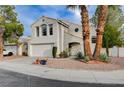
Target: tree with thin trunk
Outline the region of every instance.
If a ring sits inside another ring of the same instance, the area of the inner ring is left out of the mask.
[[[84,47],[84,55],[90,57],[88,58],[92,59],[92,53],[90,43],[90,29],[89,20],[89,16],[87,8],[87,6],[83,5],[68,5],[67,8],[70,8],[74,10],[76,9],[80,9],[81,13],[80,11],[81,18],[82,28],[83,39]]]
[[[97,37],[96,44],[93,56],[95,59],[99,59],[100,54],[102,46],[102,43],[104,30],[106,19],[107,18],[108,6],[106,5],[100,5],[100,11],[98,17],[98,23],[96,31],[97,33]]]
[[[4,58],[3,57],[3,32],[4,30],[1,26],[0,29],[0,59]]]
[[[106,48],[106,52],[109,57],[109,48],[111,48],[115,46],[121,47],[123,44],[123,40],[124,38],[121,36],[124,35],[124,33],[120,30],[119,32],[118,28],[110,24],[106,24],[105,29],[105,31],[103,37],[103,47]]]
[[[17,42],[20,36],[24,35],[23,34],[24,29],[22,24],[17,20],[17,13],[15,11],[15,6],[5,5],[0,5],[0,30],[1,28],[0,35],[0,61],[3,57],[3,53],[4,43],[3,45],[4,41],[9,41],[7,42],[13,41],[13,43]]]
[[[0,61],[3,57],[3,36],[4,30],[4,26],[2,25],[4,21],[4,17],[2,16],[0,16]]]

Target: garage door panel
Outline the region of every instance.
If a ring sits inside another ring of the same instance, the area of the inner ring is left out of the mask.
[[[46,45],[32,45],[32,56],[36,56],[45,57],[52,57],[52,49],[53,45],[52,44],[48,44]]]

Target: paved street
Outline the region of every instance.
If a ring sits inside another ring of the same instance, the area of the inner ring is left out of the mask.
[[[82,70],[68,69],[64,69],[48,68],[47,66],[39,65],[32,64],[32,63],[34,60],[34,58],[28,57],[26,57],[17,59],[9,60],[5,60],[1,62],[0,63],[0,69],[9,71],[11,72],[12,70],[13,74],[5,72],[6,76],[4,79],[2,75],[1,78],[2,76],[1,82],[6,82],[5,84],[7,84],[7,82],[6,81],[12,80],[12,82],[17,82],[12,84],[14,84],[17,86],[51,86],[49,85],[56,86],[98,86],[96,85],[101,86],[105,85],[110,86],[119,86],[119,85],[123,86],[124,84],[124,71],[123,69],[117,70],[106,71],[106,70],[101,71],[97,70]],[[79,83],[69,83],[71,82],[81,82]],[[20,80],[22,82],[19,84],[18,84]],[[16,75],[16,79],[12,79],[15,77]],[[59,82],[61,81],[67,81],[65,82]],[[0,83],[3,86],[4,83]],[[17,73],[22,73],[20,74],[15,74]],[[31,82],[35,82],[35,84],[33,83]],[[58,80],[59,81],[54,81],[56,80]],[[21,75],[22,78],[20,78]],[[25,83],[22,83],[23,81]],[[46,80],[49,79],[51,80]],[[104,85],[99,85],[102,84]],[[18,75],[19,77],[17,77]],[[4,80],[5,78],[6,80]],[[53,81],[51,81],[52,79]],[[26,75],[23,75],[24,74]],[[31,76],[33,77],[30,77]],[[13,78],[10,78],[11,77]],[[44,78],[46,79],[43,79]],[[16,81],[13,81],[14,80]]]
[[[83,83],[69,82],[61,81],[53,80],[45,79],[33,76],[22,74],[10,71],[0,69],[0,87],[124,87],[124,85],[116,84],[103,84],[87,83]]]

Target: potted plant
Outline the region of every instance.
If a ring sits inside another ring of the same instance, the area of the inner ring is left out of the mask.
[[[40,64],[45,65],[46,65],[48,58],[40,60]]]

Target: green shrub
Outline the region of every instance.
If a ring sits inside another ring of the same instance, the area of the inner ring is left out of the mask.
[[[64,50],[66,51],[64,51],[59,54],[60,58],[66,58],[70,55],[68,55],[68,51]]]
[[[53,58],[56,58],[57,48],[58,47],[53,47],[52,54],[53,54]]]
[[[99,59],[104,62],[109,62],[109,57],[105,54],[100,54]]]
[[[90,59],[88,56],[85,56],[81,53],[83,52],[78,52],[76,55],[76,59],[79,59],[83,61],[83,62],[87,62],[91,60]]]
[[[84,56],[83,60],[84,58],[84,62],[86,62],[90,61],[90,58],[88,56]]]
[[[63,52],[60,52],[59,57],[62,58],[63,58]]]
[[[76,58],[79,59],[83,59],[84,57],[82,53],[83,52],[79,52],[76,54]]]
[[[64,58],[67,58],[68,56],[68,52],[67,51],[63,51]]]

